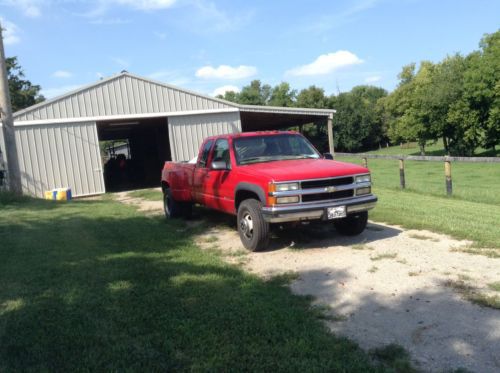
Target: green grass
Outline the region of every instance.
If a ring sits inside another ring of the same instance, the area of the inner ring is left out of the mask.
[[[452,199],[485,203],[500,206],[500,163],[468,163],[452,162],[452,172],[453,194]],[[405,173],[406,189],[416,193],[450,198],[446,196],[444,169],[444,162],[405,161]],[[400,189],[399,172],[399,160],[368,159],[368,167],[372,173],[372,180],[375,188]],[[338,157],[338,160],[361,164],[360,158],[348,157]]]
[[[196,248],[183,222],[165,222],[161,217],[145,217],[133,208],[111,200],[79,201],[59,203],[0,196],[0,364],[0,371],[288,371],[384,371],[383,367],[373,361],[352,342],[332,335],[310,309],[310,298],[294,296],[280,281],[264,281],[224,262],[218,255]]]
[[[386,346],[374,349],[369,352],[375,358],[385,363],[385,364],[396,372],[407,373],[414,373],[418,372],[412,365],[410,360],[410,356],[406,349],[399,345],[393,343]]]
[[[448,234],[459,239],[467,239],[474,242],[475,247],[489,248],[496,249],[484,252],[491,256],[500,255],[500,216],[500,206],[454,199],[425,195],[408,191],[401,191],[383,188],[375,187],[374,191],[380,200],[375,209],[370,211],[370,218],[376,221],[400,225],[407,228],[424,229]],[[482,250],[471,250],[480,254]]]
[[[455,281],[451,280],[446,281],[444,284],[458,292],[462,297],[471,302],[481,306],[496,309],[500,309],[500,296],[496,295],[490,295],[482,293],[468,283],[459,276],[459,279]]]
[[[496,282],[488,284],[488,287],[492,290],[499,292],[500,292],[500,281],[498,282]]]
[[[399,145],[387,147],[382,148],[378,150],[368,152],[369,154],[392,155],[420,155],[420,150],[417,143],[409,143],[407,144],[403,144],[403,148]],[[443,144],[441,139],[436,142],[428,142],[425,148],[425,154],[428,156],[442,156],[446,155]],[[494,152],[492,149],[476,148],[474,155],[476,156],[489,157],[500,156],[500,147],[497,146]]]
[[[143,189],[139,190],[136,190],[128,193],[129,196],[135,198],[139,198],[151,201],[162,201],[163,199],[163,195],[161,191],[154,189]]]

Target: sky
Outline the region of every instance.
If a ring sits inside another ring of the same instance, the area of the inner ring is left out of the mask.
[[[326,0],[322,1],[274,0],[261,1],[217,0],[0,0],[0,14],[7,56],[17,56],[27,78],[34,84],[39,84],[45,97],[51,98],[125,70],[138,75],[210,95],[216,95],[229,89],[237,91],[255,79],[274,86],[285,80],[298,90],[314,85],[325,89],[326,94],[348,91],[356,85],[371,84],[391,90],[398,84],[397,75],[405,64],[427,60],[437,62],[454,53],[467,54],[476,49],[483,35],[500,29],[500,0]]]

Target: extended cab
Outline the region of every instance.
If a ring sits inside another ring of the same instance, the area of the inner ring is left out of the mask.
[[[272,131],[222,135],[205,139],[201,146],[195,163],[184,163],[166,162],[162,171],[162,188],[164,196],[164,208],[167,219],[189,215],[194,203],[237,216],[237,225],[242,244],[251,251],[265,249],[269,239],[269,227],[270,223],[299,222],[313,220],[331,221],[339,233],[347,235],[358,235],[365,229],[368,216],[367,211],[375,206],[377,197],[371,193],[371,182],[369,170],[357,165],[326,159],[301,134],[291,131],[282,132]]]

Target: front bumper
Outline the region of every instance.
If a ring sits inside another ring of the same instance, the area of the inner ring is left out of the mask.
[[[339,200],[300,204],[284,206],[262,207],[262,213],[264,218],[267,222],[274,223],[298,221],[319,220],[326,220],[326,211],[328,207],[346,206],[346,211],[348,215],[358,212],[370,210],[370,209],[374,208],[378,198],[374,195],[370,194],[370,195],[355,197]]]

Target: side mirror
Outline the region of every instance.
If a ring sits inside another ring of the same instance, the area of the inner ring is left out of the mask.
[[[330,153],[324,153],[324,159],[333,160],[334,158],[332,154]]]
[[[228,170],[229,168],[225,161],[213,161],[211,164],[211,169],[214,170]]]

